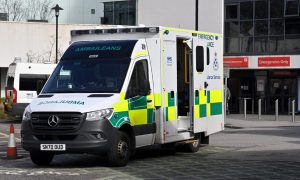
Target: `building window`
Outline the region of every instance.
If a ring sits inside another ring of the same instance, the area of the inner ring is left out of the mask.
[[[0,13],[0,21],[8,21],[8,13]]]
[[[270,23],[270,35],[283,35],[284,33],[284,21],[281,19],[277,20],[271,20]]]
[[[267,54],[274,55],[279,54],[283,55],[300,54],[300,0],[225,0],[225,21],[224,36],[225,34],[224,43],[224,51],[225,55],[262,55]]]
[[[95,9],[91,9],[91,14],[95,14]]]
[[[239,34],[239,25],[238,21],[233,21],[231,22],[226,22],[225,25],[225,29],[226,35],[227,37],[231,37],[238,36]]]
[[[299,14],[299,0],[285,0],[285,16],[298,16]]]
[[[262,53],[266,53],[268,50],[268,37],[256,37],[254,41],[254,48],[255,52]]]
[[[227,21],[229,19],[238,19],[238,5],[234,4],[232,5],[226,5],[226,17]]]
[[[268,35],[268,21],[266,20],[259,20],[255,21],[255,36]]]
[[[255,18],[258,19],[264,19],[268,18],[268,0],[258,0],[260,1],[255,1]]]
[[[285,44],[284,37],[282,36],[276,36],[272,37],[272,35],[269,39],[269,44],[270,52],[275,53],[273,52],[277,53],[284,52],[285,50]]]
[[[102,24],[119,25],[135,25],[136,23],[136,1],[134,0],[131,0],[127,1],[120,1],[108,2],[104,2],[104,16],[101,21]]]
[[[284,7],[284,0],[271,0],[270,3],[270,14],[271,18],[281,18],[283,17],[284,9],[281,7]]]
[[[240,19],[243,20],[249,20],[253,19],[253,2],[249,1],[250,2],[241,2],[240,5]]]

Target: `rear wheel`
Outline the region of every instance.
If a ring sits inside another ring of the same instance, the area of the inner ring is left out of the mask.
[[[39,166],[44,166],[48,165],[52,162],[54,155],[53,153],[41,152],[30,152],[30,156],[33,163]]]
[[[127,165],[131,155],[131,148],[130,139],[127,133],[120,131],[118,131],[118,132],[110,150],[108,153],[108,160],[110,165],[113,166],[123,166]]]
[[[195,139],[194,140],[194,141],[190,143],[184,145],[184,149],[188,152],[189,152],[193,153],[198,151],[199,150],[201,145],[201,141],[200,137]]]

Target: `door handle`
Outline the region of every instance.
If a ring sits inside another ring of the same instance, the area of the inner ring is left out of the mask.
[[[152,100],[150,99],[146,101],[148,102],[146,103],[152,103]]]

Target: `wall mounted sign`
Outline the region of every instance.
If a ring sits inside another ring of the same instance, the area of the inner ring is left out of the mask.
[[[290,57],[258,57],[258,67],[290,67]]]
[[[224,67],[248,67],[249,65],[249,61],[248,57],[224,57]]]

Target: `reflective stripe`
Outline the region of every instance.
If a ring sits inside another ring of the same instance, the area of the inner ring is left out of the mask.
[[[164,30],[167,30],[175,32],[182,32],[187,33],[202,34],[209,35],[218,36],[222,37],[222,36],[221,34],[206,32],[202,32],[190,30],[182,29],[170,28],[166,27],[168,28],[164,28]]]
[[[165,105],[166,103],[165,110],[165,115],[166,121],[172,121],[177,120],[177,107],[175,105],[175,93],[173,98],[171,98],[171,93],[166,93],[165,96]]]
[[[223,94],[222,90],[211,90],[210,93],[210,103],[215,103],[222,102],[222,92]]]
[[[147,113],[147,109],[140,109],[138,110],[130,110],[129,113],[129,118],[131,122],[132,127],[133,126],[136,125],[140,125],[147,124],[148,120],[146,119],[148,118]]]
[[[154,96],[155,102],[154,106],[160,106],[158,107],[162,106],[162,102],[161,95],[160,93],[155,93]]]
[[[207,90],[205,96],[205,92],[204,90],[200,90],[199,97],[195,97],[194,114],[194,118],[197,119],[205,117],[209,117],[214,115],[218,115],[222,114],[222,109],[223,105],[222,100],[223,90]]]
[[[140,51],[136,53],[135,54],[136,57],[144,55],[148,55],[149,54],[147,50],[143,50],[141,51]]]

